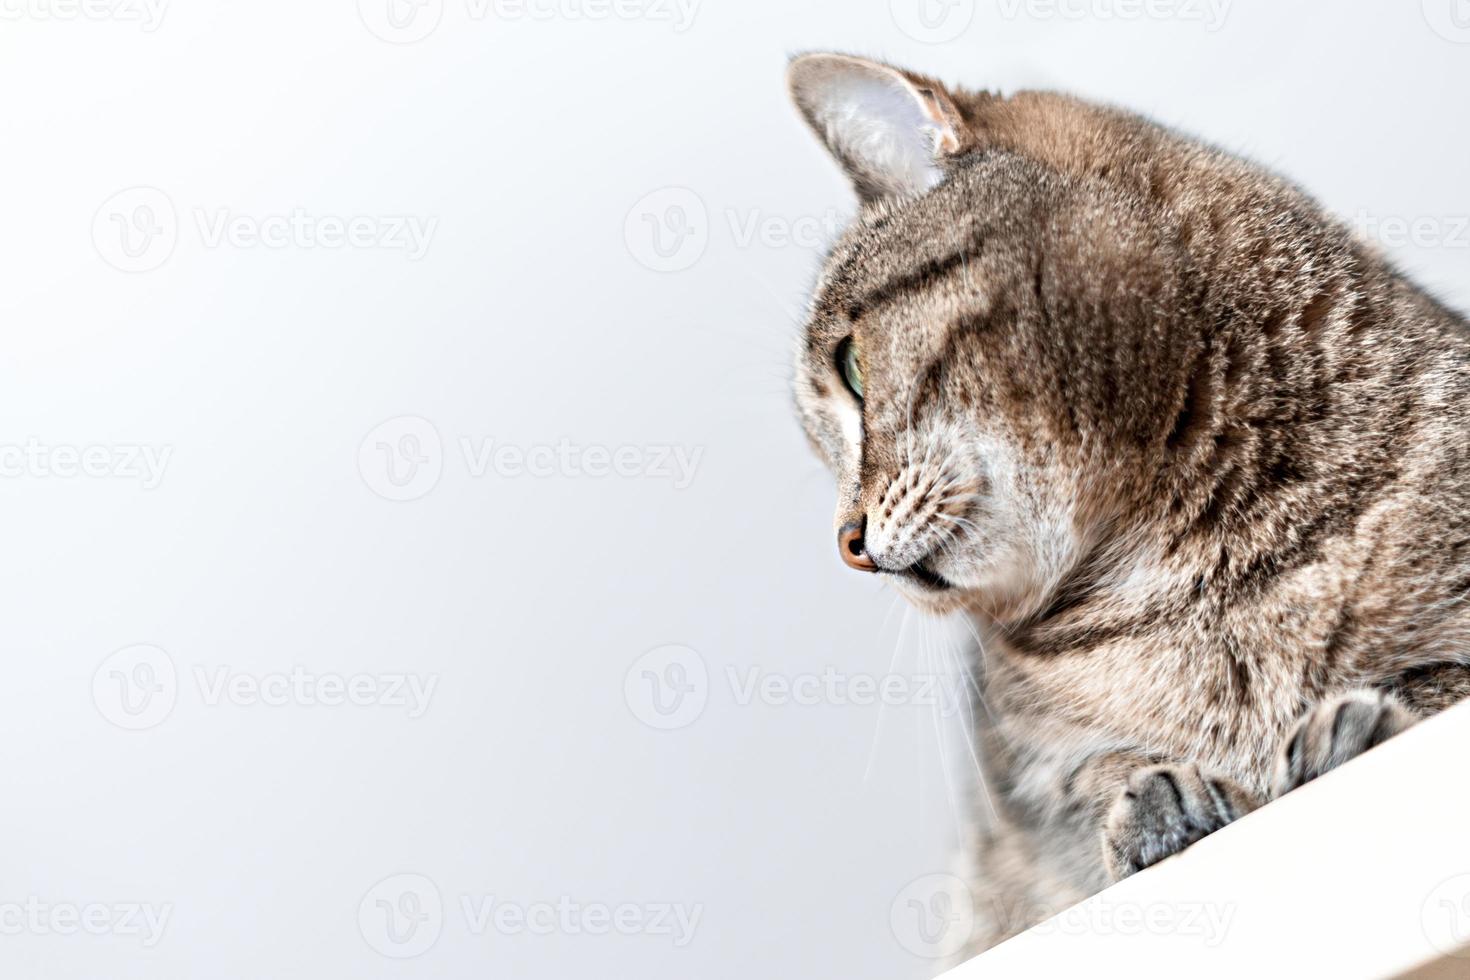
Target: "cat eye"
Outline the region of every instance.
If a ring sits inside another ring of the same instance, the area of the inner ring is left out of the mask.
[[[839,344],[836,353],[836,361],[838,370],[850,391],[861,401],[863,397],[863,375],[857,347],[852,337],[848,337]]]

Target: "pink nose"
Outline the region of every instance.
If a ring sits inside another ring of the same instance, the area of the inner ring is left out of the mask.
[[[843,561],[850,567],[859,571],[877,572],[877,565],[866,552],[864,539],[865,521],[861,520],[845,524],[838,532],[839,551]]]

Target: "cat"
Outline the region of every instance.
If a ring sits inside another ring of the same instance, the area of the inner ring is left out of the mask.
[[[994,817],[976,823],[971,861],[978,926],[966,952],[972,954],[1188,845],[1470,694],[1470,341],[1466,321],[1427,295],[1297,188],[1255,166],[1126,112],[1043,91],[1003,96],[948,88],[932,78],[861,58],[819,52],[794,58],[787,79],[798,110],[851,179],[862,209],[824,260],[796,361],[795,396],[805,434],[837,477],[836,537],[847,565],[888,578],[917,607],[970,617],[980,637],[976,737]]]

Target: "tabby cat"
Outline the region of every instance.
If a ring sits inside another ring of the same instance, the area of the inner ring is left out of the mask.
[[[1164,857],[1470,694],[1470,348],[1465,321],[1434,300],[1295,187],[1257,167],[1125,112],[1050,93],[989,94],[947,88],[931,78],[842,54],[810,54],[793,60],[788,79],[797,107],[852,180],[864,207],[825,259],[798,354],[795,391],[806,434],[837,476],[837,545],[848,566],[884,576],[923,610],[970,616],[982,639],[977,741],[997,815],[975,830],[973,889],[986,924],[972,940],[972,953]]]

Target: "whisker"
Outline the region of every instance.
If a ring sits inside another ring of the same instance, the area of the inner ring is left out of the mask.
[[[959,828],[965,825],[953,782],[954,774],[951,770],[945,745],[946,740],[943,733],[939,705],[931,703],[930,712],[939,753],[941,770],[946,792],[946,798],[950,806],[955,827]],[[925,623],[923,650],[925,676],[939,677],[934,662],[934,656],[929,641],[928,620],[921,620]]]
[[[976,785],[982,796],[993,820],[998,816],[979,757],[975,741],[977,737],[976,722],[972,703],[968,692],[973,689],[976,699],[981,699],[978,686],[964,661],[961,651],[944,647],[946,655],[961,681],[965,695],[962,699],[965,715],[960,720],[963,729],[962,733],[976,777]]]
[[[869,756],[862,779],[865,784],[871,776],[876,756],[877,747],[881,733],[886,707],[884,699],[879,698],[879,709],[873,737],[870,746]],[[890,661],[889,674],[894,672],[902,646],[910,615],[913,611],[912,607],[905,605],[903,617],[901,621],[893,655]]]

